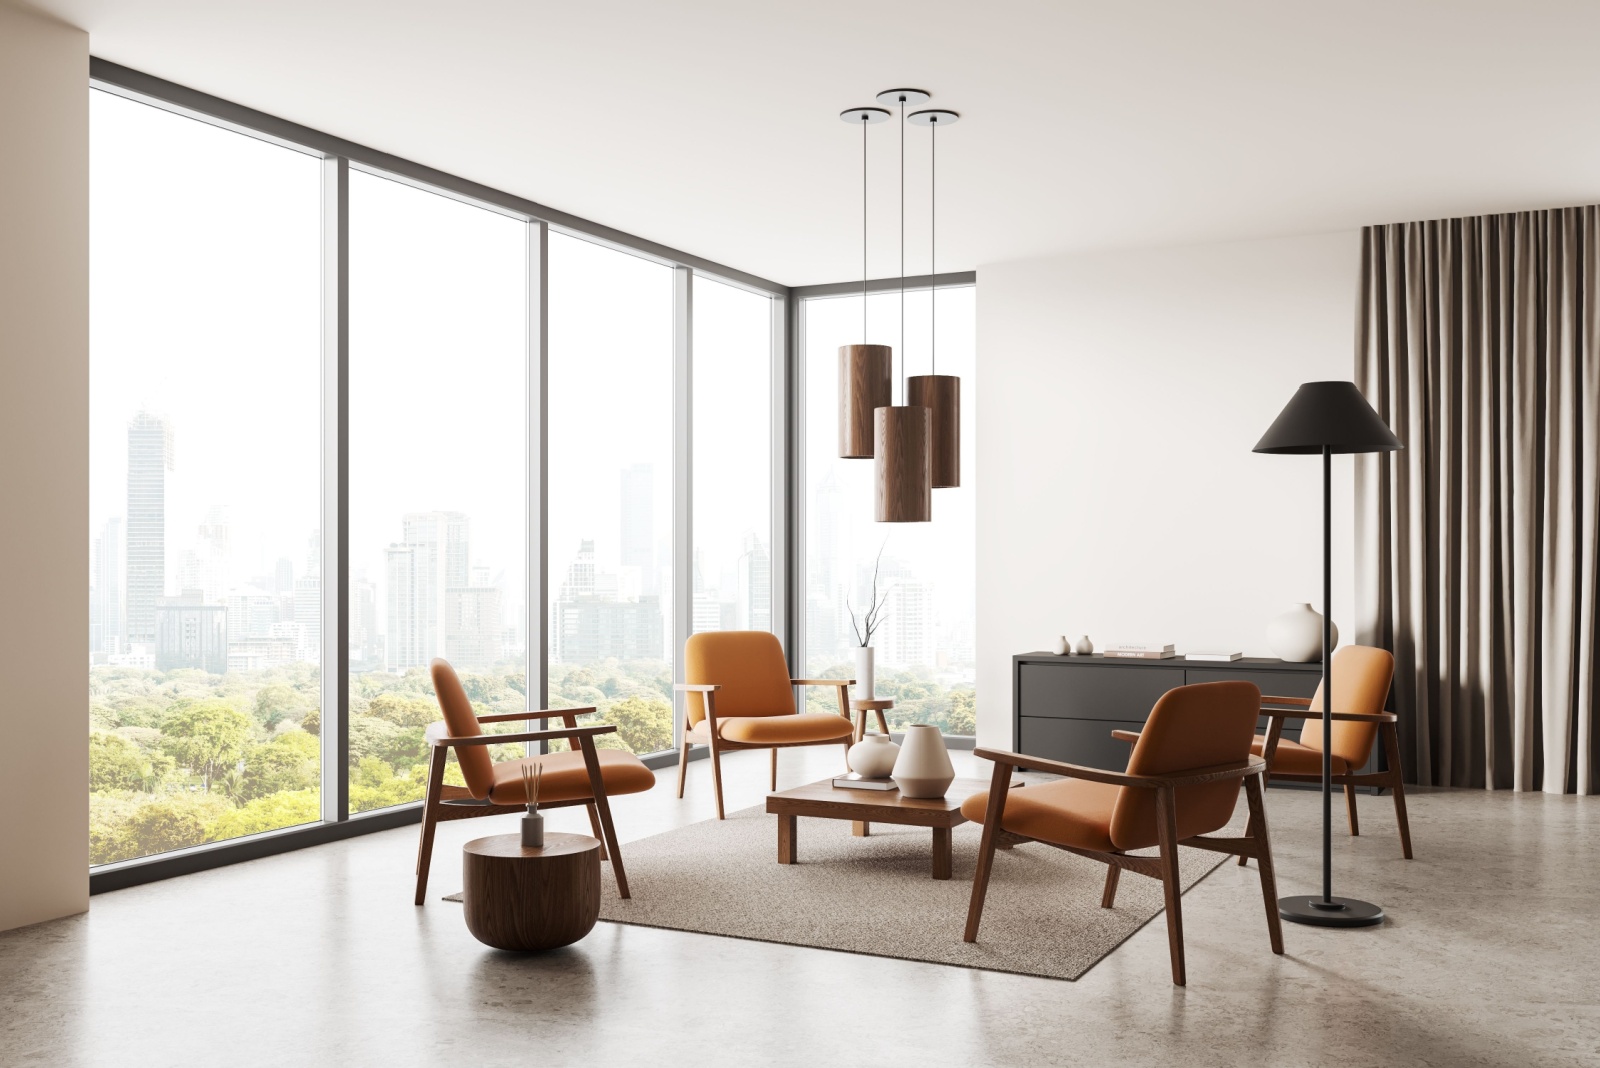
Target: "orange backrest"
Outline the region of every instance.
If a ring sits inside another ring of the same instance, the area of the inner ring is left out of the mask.
[[[483,732],[480,724],[472,709],[471,702],[451,665],[441,657],[430,661],[431,676],[449,735],[456,738],[481,736]],[[480,799],[487,797],[494,783],[492,761],[486,747],[480,746],[456,747],[455,752],[467,786],[473,797]]]
[[[1129,774],[1170,776],[1205,767],[1250,759],[1250,748],[1261,703],[1260,689],[1248,682],[1217,682],[1182,686],[1169,691],[1156,702],[1134,746],[1126,769]],[[1177,835],[1180,839],[1217,830],[1231,819],[1242,780],[1235,778],[1182,787],[1176,790]],[[1114,809],[1110,829],[1111,841],[1120,849],[1138,849],[1157,844],[1156,824],[1157,800],[1153,788],[1123,787]]]
[[[1377,713],[1384,711],[1394,672],[1394,657],[1384,649],[1356,645],[1342,647],[1334,653],[1331,670],[1336,712]],[[1331,754],[1349,763],[1352,770],[1365,765],[1369,758],[1378,732],[1378,724],[1336,720],[1332,725]],[[1323,726],[1320,719],[1307,719],[1300,737],[1300,744],[1320,751],[1323,747]],[[1315,713],[1323,710],[1323,690],[1320,684],[1310,707]]]
[[[694,634],[687,640],[685,650],[685,682],[693,684],[714,684],[721,687],[713,697],[718,718],[786,715],[795,713],[794,696],[787,663],[780,642],[773,634],[762,631],[719,631]],[[701,693],[688,693],[687,698],[688,721],[692,726],[706,717]]]

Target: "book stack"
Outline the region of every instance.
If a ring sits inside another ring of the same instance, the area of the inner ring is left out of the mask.
[[[1193,661],[1210,661],[1229,662],[1241,659],[1243,655],[1241,652],[1206,652],[1202,653],[1192,653],[1186,654],[1186,659]]]
[[[1108,645],[1104,650],[1104,655],[1109,658],[1124,658],[1157,660],[1171,658],[1176,655],[1173,644],[1160,645],[1129,643]]]

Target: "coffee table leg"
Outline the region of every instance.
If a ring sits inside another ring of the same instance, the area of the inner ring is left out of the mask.
[[[797,864],[797,817],[793,815],[780,815],[778,821],[778,864]]]
[[[870,823],[866,821],[852,821],[852,832],[853,836],[862,837],[866,837],[870,835]]]
[[[952,829],[936,827],[932,829],[933,858],[932,863],[932,877],[937,880],[949,880],[952,876],[953,858]]]

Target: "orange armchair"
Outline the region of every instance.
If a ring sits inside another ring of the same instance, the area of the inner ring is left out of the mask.
[[[1178,687],[1160,697],[1133,749],[1125,774],[979,748],[975,755],[996,762],[990,791],[967,798],[961,813],[984,827],[964,938],[975,943],[997,848],[1037,841],[1108,865],[1101,907],[1113,908],[1121,869],[1162,881],[1174,984],[1186,983],[1177,846],[1183,845],[1257,859],[1272,953],[1283,954],[1282,934],[1262,790],[1266,762],[1250,758],[1250,744],[1261,699],[1258,688],[1248,682],[1217,682]],[[1250,829],[1243,838],[1210,837],[1231,819],[1242,781],[1250,815]],[[1065,779],[1009,792],[1013,769],[1021,767],[1059,774]],[[1128,855],[1153,846],[1159,848],[1156,858]]]
[[[524,811],[528,800],[521,769],[525,765],[543,766],[538,802],[542,809],[586,805],[593,834],[601,840],[601,860],[610,859],[621,898],[630,896],[607,797],[649,790],[655,783],[655,774],[628,750],[596,749],[594,737],[617,731],[614,725],[577,726],[575,717],[596,711],[593,707],[478,716],[450,663],[434,658],[430,673],[445,720],[430,725],[425,734],[432,753],[418,851],[415,905],[424,904],[436,826],[439,822]],[[567,738],[572,750],[494,763],[488,753],[488,745],[552,740]],[[509,734],[484,735],[482,723],[546,720],[561,718],[564,728]],[[465,789],[443,783],[449,750],[455,749],[466,785]]]
[[[1339,648],[1332,657],[1331,672],[1340,707],[1334,714],[1329,745],[1333,785],[1344,787],[1350,835],[1359,836],[1355,787],[1371,786],[1391,788],[1404,859],[1413,859],[1402,779],[1395,715],[1384,710],[1394,671],[1394,657],[1386,650],[1358,645]],[[1323,696],[1320,684],[1313,698],[1263,696],[1261,715],[1271,718],[1268,733],[1253,740],[1251,752],[1267,760],[1270,780],[1321,784],[1321,763],[1324,746],[1322,718]],[[1380,736],[1384,744],[1387,770],[1364,774],[1357,770],[1366,765]],[[1280,737],[1285,720],[1306,720],[1298,742]]]
[[[677,796],[682,799],[691,745],[709,746],[718,819],[725,819],[720,760],[723,751],[771,748],[771,787],[776,790],[778,748],[842,743],[847,753],[854,736],[849,714],[847,688],[854,680],[791,679],[780,641],[765,631],[717,631],[692,635],[685,644],[685,682],[674,687],[685,694]],[[797,712],[793,686],[828,686],[837,689],[840,714]]]

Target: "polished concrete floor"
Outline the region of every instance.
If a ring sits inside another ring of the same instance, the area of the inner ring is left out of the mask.
[[[443,827],[427,907],[410,904],[415,829],[398,830],[96,897],[88,914],[0,935],[0,1065],[848,1065],[1111,1064],[1535,1066],[1600,1064],[1600,920],[1593,889],[1600,880],[1600,799],[1464,792],[1417,793],[1411,805],[1417,860],[1401,860],[1388,798],[1363,797],[1363,837],[1334,837],[1339,889],[1383,903],[1392,917],[1380,928],[1340,932],[1285,925],[1286,956],[1270,955],[1254,871],[1226,864],[1184,896],[1189,987],[1170,985],[1164,920],[1159,917],[1075,983],[603,923],[579,945],[543,957],[514,956],[483,948],[465,930],[459,906],[437,900],[460,886],[455,851],[470,838],[513,830],[513,816]],[[1267,796],[1283,893],[1315,891],[1319,856],[1315,795],[1275,789]],[[668,771],[652,793],[619,799],[614,807],[624,842],[712,815],[708,765],[694,762],[687,799],[675,800]],[[765,791],[766,753],[738,753],[727,762],[730,807],[758,804]],[[831,773],[837,752],[785,753],[780,784],[793,785]],[[584,829],[571,810],[551,815],[556,829]],[[959,938],[962,916],[929,917]],[[957,754],[961,774],[983,773],[969,754]]]

